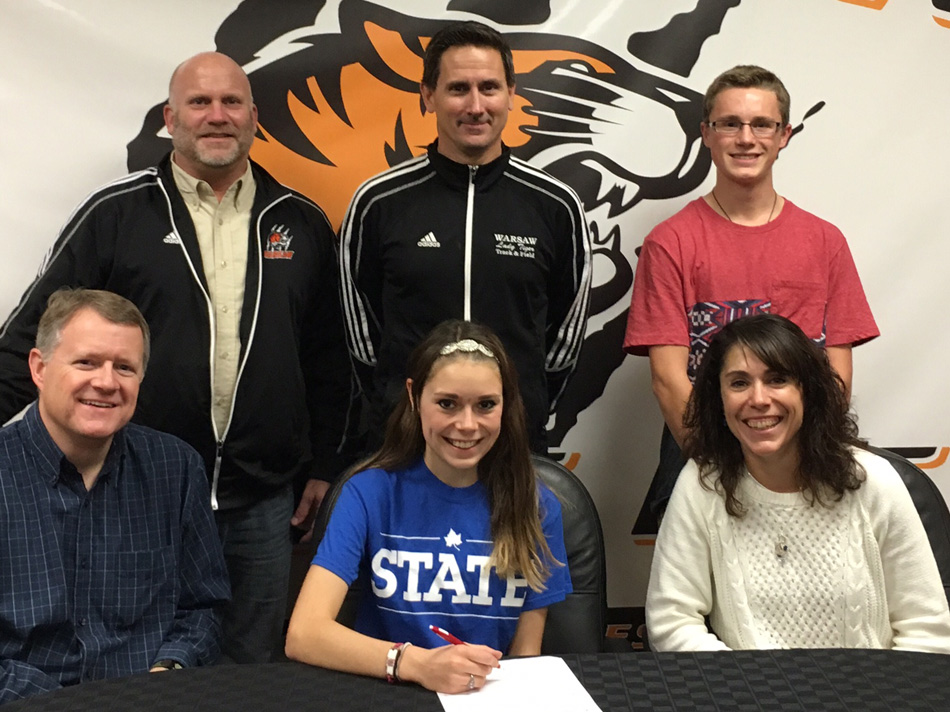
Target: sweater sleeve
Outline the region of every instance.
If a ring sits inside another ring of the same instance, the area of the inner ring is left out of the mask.
[[[889,618],[893,634],[893,649],[925,652],[950,653],[950,612],[934,557],[925,531],[908,492],[899,476],[890,464],[876,456],[861,452],[856,456],[867,471],[867,481],[863,486],[870,518],[881,556]]]
[[[703,488],[695,462],[690,461],[680,474],[662,522],[656,542],[646,600],[646,622],[651,647],[658,652],[705,651],[730,649],[708,629],[704,620],[713,608],[713,589],[712,566],[713,548],[711,539],[713,526],[711,498],[720,496]]]

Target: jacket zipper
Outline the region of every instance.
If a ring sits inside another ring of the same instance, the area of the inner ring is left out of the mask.
[[[475,191],[475,177],[478,169],[478,165],[470,165],[465,222],[464,271],[463,281],[464,285],[463,317],[464,321],[472,321],[471,306],[471,273],[474,205]]]
[[[262,271],[263,257],[261,253],[263,249],[260,238],[260,225],[266,212],[284,198],[282,196],[263,208],[257,218],[257,223],[253,230],[256,239],[257,249],[255,253],[257,258],[257,289],[254,306],[254,312],[246,346],[243,350],[244,355],[238,369],[233,390],[231,396],[231,405],[223,433],[218,439],[213,414],[211,413],[212,424],[215,429],[217,441],[214,469],[211,492],[211,505],[213,510],[218,510],[217,492],[222,461],[224,444],[233,419],[237,392],[254,339],[259,312],[261,294],[263,279]],[[212,400],[214,396],[213,385],[213,350],[212,353]],[[214,333],[212,333],[212,344],[214,342]],[[245,275],[245,285],[248,279]],[[212,321],[212,332],[214,331]]]
[[[214,398],[214,367],[215,333],[214,323],[215,319],[213,304],[207,291],[203,285],[185,246],[180,232],[177,227],[170,197],[160,176],[158,176],[157,182],[166,199],[169,218],[183,255],[194,280],[205,299],[208,310],[210,338],[209,365],[210,398],[212,403]],[[218,506],[216,494],[221,462],[221,454],[223,447],[223,436],[219,438],[213,415],[211,413],[211,425],[216,444],[216,452],[211,487],[211,505],[213,510],[217,510]]]
[[[254,316],[247,346],[244,350],[244,357],[236,375],[230,411],[224,432],[219,435],[213,413],[209,411],[212,429],[216,445],[210,496],[212,510],[219,510],[217,491],[223,455],[224,444],[234,414],[234,401],[256,328],[262,284],[262,255],[257,254],[258,268],[257,293]],[[180,247],[194,279],[205,299],[208,308],[210,339],[209,364],[210,376],[210,396],[212,404],[214,399],[214,357],[216,340],[214,307],[209,294],[202,284],[194,265],[188,253],[176,224],[170,198],[161,177],[158,175],[158,184],[165,196],[169,217],[174,233],[178,238]],[[257,243],[260,251],[260,224],[264,214],[286,196],[282,196],[262,209],[257,220],[257,228],[254,232],[258,236]]]

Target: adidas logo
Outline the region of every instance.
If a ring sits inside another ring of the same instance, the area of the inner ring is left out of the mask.
[[[429,232],[424,236],[417,242],[417,246],[422,247],[433,247],[437,248],[441,246],[439,242],[436,238],[433,232]]]
[[[167,244],[181,244],[180,238],[172,231],[163,238],[163,242]]]

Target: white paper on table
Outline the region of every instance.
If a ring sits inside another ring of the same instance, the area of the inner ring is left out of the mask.
[[[438,693],[445,712],[499,712],[503,710],[516,710],[526,712],[602,712],[562,658],[547,656],[536,657],[502,660],[500,668],[494,670],[488,677],[483,687],[468,693],[454,694]]]

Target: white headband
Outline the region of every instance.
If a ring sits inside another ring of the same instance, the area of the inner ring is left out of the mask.
[[[491,350],[482,344],[472,339],[464,339],[445,345],[440,351],[440,356],[447,356],[456,352],[471,353],[478,352],[489,358],[497,360]]]

